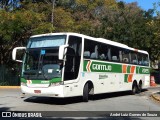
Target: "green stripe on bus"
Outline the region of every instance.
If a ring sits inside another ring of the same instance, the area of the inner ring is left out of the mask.
[[[131,66],[127,66],[127,73],[130,73],[130,70]]]
[[[123,64],[108,63],[106,62],[100,62],[92,60],[84,60],[83,67],[83,71],[92,72],[109,72],[118,73],[122,73],[122,66]],[[150,69],[151,68],[147,67],[136,66],[136,69],[135,70],[136,74],[150,74]],[[131,66],[134,66],[132,65],[128,65],[127,68],[126,73],[131,73]]]
[[[139,74],[139,66],[136,66],[136,73]]]
[[[27,83],[27,80],[23,78],[21,78],[21,82],[26,83]]]
[[[48,80],[30,80],[31,82],[31,84],[47,84],[52,83],[61,82],[62,80],[62,78],[53,78],[53,79],[46,81]],[[27,83],[27,80],[23,78],[21,78],[21,82]]]
[[[149,74],[150,73],[150,69],[145,67],[140,67],[139,70],[139,74]]]
[[[50,84],[51,83],[61,82],[62,80],[62,78],[52,78],[54,79],[50,80]]]
[[[125,74],[124,77],[124,82],[128,83],[128,74]]]
[[[89,60],[85,60],[83,66],[83,71],[87,71],[86,67]]]

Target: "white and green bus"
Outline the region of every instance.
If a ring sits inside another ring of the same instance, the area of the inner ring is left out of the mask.
[[[83,96],[83,100],[87,102],[89,98],[89,95],[122,91],[132,91],[133,94],[138,93],[143,89],[149,88],[150,84],[150,71],[149,56],[148,52],[142,50],[138,50],[130,47],[126,45],[116,42],[101,38],[96,38],[76,33],[52,33],[48,34],[44,34],[31,36],[28,43],[27,47],[17,47],[13,49],[12,56],[14,61],[22,62],[21,85],[21,89],[22,93],[38,96],[64,97]],[[16,60],[16,52],[21,49],[25,49],[23,60]]]

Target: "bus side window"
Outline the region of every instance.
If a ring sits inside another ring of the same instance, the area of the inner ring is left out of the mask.
[[[122,51],[119,51],[119,54],[120,62],[122,62]]]
[[[149,59],[147,54],[142,53],[138,53],[137,55],[136,53],[138,60],[137,62],[136,60],[137,64],[145,66],[149,66]]]
[[[134,64],[138,64],[137,55],[136,53],[132,52],[131,53],[131,63]]]
[[[102,53],[99,57],[101,60],[106,60],[106,58],[105,54]]]
[[[91,51],[93,51],[91,54],[90,58],[93,59],[98,59],[98,53],[99,55],[98,48],[98,44],[97,46],[95,42],[93,42],[93,46],[91,47],[94,47],[90,49],[94,49],[93,48],[95,49]]]
[[[112,49],[108,48],[107,57],[110,62],[111,60],[111,50]]]
[[[115,46],[111,46],[111,57],[112,61],[117,62],[119,62],[120,61],[119,56],[119,54],[120,48]]]
[[[84,57],[86,58],[90,58],[90,51],[84,51]]]
[[[138,53],[138,63],[139,65],[143,65],[143,63],[142,54],[140,53]]]
[[[95,46],[95,52],[94,50],[96,59],[98,58],[98,45]]]
[[[129,57],[129,51],[125,49],[123,51],[122,58],[124,63],[129,63],[130,62]]]
[[[129,62],[128,58],[123,58],[123,62],[128,63]]]
[[[112,60],[114,61],[118,61],[118,60],[117,56],[112,56]]]
[[[92,53],[90,58],[95,59],[96,59],[96,53],[94,52]]]
[[[98,58],[101,60],[107,60],[107,53],[106,55],[108,46],[102,43],[99,43],[98,46]]]
[[[75,36],[69,36],[69,40],[68,41],[69,47],[67,48],[66,57],[65,65],[64,74],[64,81],[67,80],[73,80],[77,78],[78,76],[80,66],[81,52],[82,48],[81,50],[82,39],[81,37]]]
[[[144,54],[143,55],[143,65],[145,66],[149,66],[149,62],[148,55]]]
[[[84,42],[84,55],[83,53],[84,58],[86,58],[97,59],[98,57],[98,49],[97,42],[87,39],[85,39]]]

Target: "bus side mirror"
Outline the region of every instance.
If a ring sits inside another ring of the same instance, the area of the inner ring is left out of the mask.
[[[22,50],[27,48],[25,47],[17,47],[13,49],[12,54],[12,60],[19,62],[22,62],[22,60],[17,60],[16,58],[17,50]]]
[[[59,60],[63,60],[64,58],[65,52],[66,54],[66,48],[70,45],[61,45],[59,48]]]

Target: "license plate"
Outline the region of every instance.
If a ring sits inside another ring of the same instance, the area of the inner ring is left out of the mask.
[[[34,93],[39,93],[37,94],[41,93],[41,90],[34,90]]]

